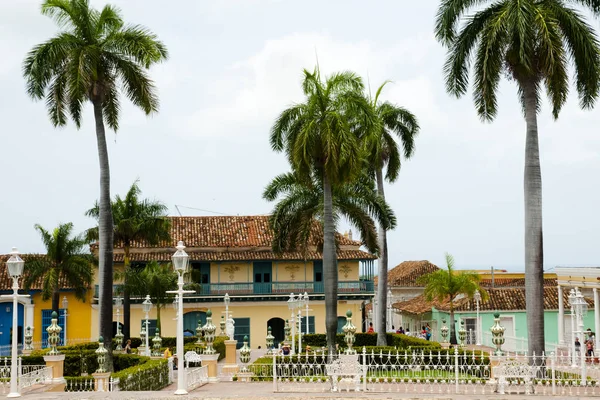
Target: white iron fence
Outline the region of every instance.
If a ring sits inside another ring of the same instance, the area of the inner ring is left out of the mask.
[[[438,351],[388,352],[368,352],[364,350],[351,357],[339,354],[332,358],[342,360],[334,363],[325,356],[315,352],[291,356],[273,355],[271,363],[255,363],[248,366],[254,381],[273,380],[273,392],[325,392],[333,390],[356,390],[372,392],[400,393],[465,394],[514,394],[557,395],[562,397],[583,396],[600,396],[600,360],[593,357],[582,357],[579,353],[574,356],[568,353],[532,356],[515,353],[507,353],[499,357],[480,351],[442,350]]]
[[[511,352],[518,352],[520,353],[528,351],[528,339],[526,338],[507,335],[504,335],[505,342],[502,346],[502,349]],[[485,332],[484,330],[482,337],[482,345],[488,347],[495,348],[495,346],[492,342],[492,336],[491,332]],[[546,353],[549,354],[552,352],[556,352],[557,353],[563,349],[556,343],[549,342],[545,342]]]
[[[190,391],[196,388],[208,383],[208,366],[201,366],[203,367],[187,368],[185,369],[186,375],[186,380],[187,390]]]

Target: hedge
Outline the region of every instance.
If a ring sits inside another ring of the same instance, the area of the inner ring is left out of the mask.
[[[168,361],[165,359],[156,359],[154,360],[146,358],[146,362],[140,365],[133,366],[118,372],[112,373],[111,376],[114,379],[119,379],[119,391],[158,391],[169,385],[169,372]]]
[[[227,336],[217,336],[213,343],[213,347],[219,355],[218,359],[219,361],[225,358],[226,349],[224,341],[229,339]],[[189,351],[194,351],[198,353],[198,354],[202,354],[204,348],[199,346],[195,343],[196,339],[193,342],[185,344],[184,347],[184,354]]]
[[[387,345],[401,349],[405,349],[417,347],[430,347],[441,348],[440,344],[436,342],[400,334],[387,333],[386,336]],[[360,348],[364,346],[377,346],[377,335],[372,333],[357,333],[355,336],[355,342],[353,347]],[[304,335],[302,341],[303,347],[307,345],[317,348],[322,347],[326,347],[327,343],[325,334],[307,334],[309,335]],[[346,347],[343,334],[336,334],[336,343],[340,347]]]

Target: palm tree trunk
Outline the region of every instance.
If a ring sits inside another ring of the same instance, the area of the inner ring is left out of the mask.
[[[157,315],[156,328],[160,331],[158,332],[162,332],[161,323],[161,304],[157,302],[156,306],[157,308]]]
[[[523,91],[526,125],[526,142],[524,180],[525,214],[525,259],[526,293],[527,324],[528,332],[528,348],[529,354],[541,354],[545,351],[544,336],[543,245],[542,220],[542,187],[537,124],[537,103],[535,82],[531,80],[526,80],[521,85]]]
[[[130,338],[131,329],[130,328],[130,306],[131,308],[130,293],[127,283],[127,270],[129,267],[130,262],[129,257],[129,246],[125,244],[124,249],[124,269],[123,302],[123,327],[124,343]]]
[[[456,345],[458,344],[456,334],[456,327],[454,315],[454,311],[452,299],[451,298],[450,305],[450,344],[452,345]]]
[[[108,155],[103,118],[102,104],[97,100],[93,102],[100,169],[100,190],[99,213],[99,287],[100,291],[99,308],[99,331],[104,340],[107,345],[109,352],[106,364],[108,371],[112,371],[112,345],[112,317],[113,285],[113,224],[112,211],[110,199],[110,173]]]
[[[387,277],[388,267],[387,240],[386,230],[381,225],[379,228],[380,256],[378,262],[378,274],[377,297],[378,301],[377,314],[376,316],[378,328],[377,335],[377,346],[387,346],[387,307],[388,275]],[[382,168],[378,167],[376,173],[376,177],[378,194],[384,198],[384,186]]]
[[[60,300],[60,293],[57,285],[55,288],[52,294],[52,311],[58,312],[57,313],[57,315],[60,315],[59,308],[60,310],[60,304],[59,306]]]
[[[337,304],[338,282],[337,259],[335,240],[335,229],[333,215],[332,192],[331,182],[325,172],[323,178],[324,202],[324,212],[323,216],[324,222],[323,263],[324,288],[326,315],[326,333],[328,352],[330,356],[334,354],[336,341],[337,329]]]

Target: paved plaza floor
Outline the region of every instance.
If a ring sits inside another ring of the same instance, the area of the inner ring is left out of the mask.
[[[468,395],[462,394],[458,395],[446,394],[441,395],[429,394],[375,393],[352,392],[334,393],[300,393],[285,392],[273,393],[273,385],[269,382],[255,382],[251,383],[231,382],[222,382],[213,384],[208,384],[196,389],[185,396],[174,396],[175,387],[173,385],[159,392],[86,392],[82,393],[64,392],[42,392],[42,388],[24,393],[22,398],[34,400],[73,399],[79,400],[96,399],[120,399],[145,400],[188,399],[217,400],[239,399],[260,400],[268,400],[273,398],[294,400],[307,399],[324,399],[328,400],[347,399],[404,399],[469,400],[494,400],[503,399],[516,400],[527,399],[531,400],[546,398],[562,399],[562,396],[554,396],[496,395]],[[599,399],[597,397],[578,397],[574,396],[568,398],[575,400]]]

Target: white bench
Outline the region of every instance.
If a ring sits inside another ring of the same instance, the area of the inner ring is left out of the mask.
[[[525,394],[534,394],[534,380],[537,367],[528,365],[528,364],[515,360],[511,360],[509,361],[503,361],[493,368],[493,377],[498,381],[496,391],[500,394],[505,394],[506,386],[510,384],[510,382],[515,380],[524,382]]]
[[[334,392],[338,391],[338,379],[342,382],[348,382],[353,383],[355,387],[355,391],[360,391],[360,378],[364,376],[365,366],[361,365],[357,355],[340,355],[338,359],[335,360],[331,363],[326,365],[326,372],[331,381],[333,393]]]
[[[184,360],[186,364],[186,368],[189,368],[189,363],[200,363],[201,361],[201,356],[194,351],[187,351],[184,356]]]

